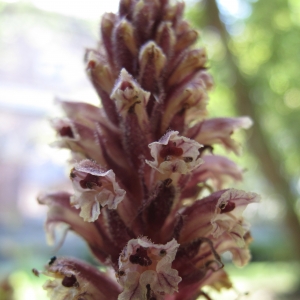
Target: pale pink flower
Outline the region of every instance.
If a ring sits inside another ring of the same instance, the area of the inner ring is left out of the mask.
[[[116,181],[114,172],[111,170],[105,171],[98,165],[96,163],[89,160],[84,160],[75,166],[70,175],[74,190],[74,195],[71,199],[71,204],[78,209],[81,208],[80,216],[83,217],[84,221],[93,222],[99,217],[101,207],[107,206],[110,209],[116,209],[119,203],[125,198],[126,191],[120,188],[120,187]]]
[[[117,273],[117,277],[119,282],[124,288],[123,292],[119,295],[119,300],[127,299],[138,300],[154,298],[157,299],[164,299],[164,295],[170,295],[177,291],[178,291],[178,283],[182,280],[178,275],[178,271],[171,267],[172,263],[175,258],[179,245],[174,239],[166,244],[162,245],[155,244],[143,237],[136,239],[130,240],[120,255],[119,262],[119,269]]]
[[[151,155],[154,159],[154,161],[146,160],[147,164],[158,171],[162,173],[176,173],[185,174],[195,169],[202,163],[202,159],[200,158],[199,151],[202,146],[198,143],[194,141],[183,136],[179,136],[179,131],[168,131],[158,142],[154,142],[148,145],[151,150]]]

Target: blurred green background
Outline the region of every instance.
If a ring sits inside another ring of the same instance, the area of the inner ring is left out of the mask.
[[[187,2],[186,17],[200,33],[199,45],[207,48],[210,69],[216,83],[210,97],[209,109],[211,116],[230,116],[249,115],[254,121],[254,126],[246,132],[236,132],[236,139],[243,144],[243,155],[239,157],[231,156],[245,171],[243,183],[237,183],[235,187],[262,194],[262,202],[247,209],[244,215],[250,223],[254,241],[251,245],[252,262],[244,269],[237,269],[228,262],[226,266],[236,290],[214,295],[213,299],[300,300],[300,182],[299,178],[300,139],[300,0],[204,0]],[[70,189],[68,179],[67,152],[51,148],[47,145],[56,139],[48,124],[48,119],[59,114],[53,102],[54,97],[98,103],[97,97],[85,75],[83,61],[84,50],[95,46],[98,36],[100,15],[107,11],[117,11],[117,1],[89,0],[54,0],[0,1],[0,169],[1,173],[0,180],[0,300],[47,299],[41,287],[45,279],[33,277],[31,268],[41,269],[52,255],[69,255],[93,261],[84,243],[78,238],[70,234],[62,248],[58,251],[46,245],[43,229],[46,210],[36,204],[36,197],[40,191],[55,189]],[[217,146],[216,153],[225,153]],[[229,261],[230,257],[225,255],[224,259]]]

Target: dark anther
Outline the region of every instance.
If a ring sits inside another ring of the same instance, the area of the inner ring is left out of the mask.
[[[130,255],[129,259],[132,264],[138,264],[142,266],[148,266],[152,264],[152,260],[148,257],[147,250],[147,249],[143,247],[140,247],[136,249],[136,254]]]
[[[219,207],[221,210],[225,208],[226,207],[226,203],[224,202],[222,202],[219,206]]]
[[[171,185],[172,181],[172,179],[170,178],[168,178],[164,180],[163,183],[166,187],[169,187]]]
[[[162,249],[161,251],[160,249],[160,255],[162,256],[166,255],[166,250]]]
[[[129,113],[133,113],[135,112],[134,108],[135,110],[135,105],[138,104],[142,103],[140,102],[142,101],[137,101],[129,107],[128,112]]]
[[[63,280],[62,281],[62,285],[69,288],[70,287],[77,286],[78,284],[76,277],[73,275],[69,276],[65,276]]]
[[[187,163],[194,161],[193,160],[193,158],[191,157],[183,157],[183,160]]]
[[[197,159],[202,156],[205,151],[207,150],[212,154],[213,154],[213,150],[214,150],[212,146],[208,145],[204,145],[204,146],[198,149],[199,154],[197,158]]]
[[[63,137],[75,138],[74,137],[74,135],[72,130],[70,126],[66,126],[62,127],[59,131],[59,134]]]
[[[235,203],[233,202],[228,201],[227,204],[223,202],[219,205],[220,210],[221,208],[221,213],[227,213],[232,211],[232,209],[233,211],[235,207]]]
[[[118,273],[119,276],[124,276],[125,274],[126,273],[122,270],[121,269]]]
[[[82,180],[79,182],[81,187],[85,189],[92,189],[96,186],[100,187],[102,185],[100,181],[99,182],[99,177],[96,176],[91,174],[87,174],[86,178],[83,180]]]
[[[56,256],[54,256],[50,258],[50,260],[48,264],[49,266],[53,264],[55,262],[56,258]]]
[[[147,291],[146,298],[148,300],[157,300],[157,299],[154,294],[152,290],[151,289],[150,284],[147,284],[146,287]]]

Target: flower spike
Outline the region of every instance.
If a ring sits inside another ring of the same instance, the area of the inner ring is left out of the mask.
[[[87,50],[85,58],[87,74],[101,101],[101,105],[96,106],[80,102],[58,101],[67,118],[53,119],[52,124],[59,138],[55,145],[70,150],[74,161],[79,162],[71,169],[70,177],[75,193],[59,192],[46,193],[38,198],[39,203],[49,206],[45,228],[49,241],[53,243],[57,227],[64,226],[65,232],[73,231],[85,240],[98,262],[105,266],[105,273],[101,273],[96,268],[72,258],[53,258],[42,273],[34,269],[36,275],[43,274],[52,278],[44,286],[51,300],[190,300],[202,296],[211,299],[203,290],[206,285],[218,289],[233,287],[222,264],[221,254],[230,250],[234,264],[241,266],[247,264],[251,257],[248,246],[252,239],[247,224],[242,215],[247,205],[259,201],[259,196],[254,193],[228,188],[228,182],[242,180],[243,169],[225,156],[218,155],[214,144],[220,144],[228,150],[240,155],[240,146],[231,136],[235,130],[251,126],[252,122],[248,117],[232,118],[208,118],[209,92],[213,85],[213,80],[207,69],[207,54],[204,48],[198,49],[194,47],[198,34],[183,17],[184,5],[183,1],[161,0],[120,0],[119,12],[104,14],[100,27],[100,41],[96,49]]]

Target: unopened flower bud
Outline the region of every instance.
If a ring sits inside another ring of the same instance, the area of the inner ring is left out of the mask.
[[[87,54],[87,65],[86,69],[88,75],[94,83],[95,84],[99,85],[102,90],[109,94],[111,91],[113,87],[115,79],[112,73],[110,65],[105,61],[104,57],[102,57],[94,51],[89,51]]]
[[[167,83],[169,87],[179,83],[186,77],[193,74],[198,71],[204,68],[204,66],[207,60],[206,51],[202,48],[200,49],[192,50],[188,52],[187,53],[170,76]]]
[[[144,88],[149,91],[153,91],[155,87],[156,82],[157,82],[162,71],[165,66],[166,61],[166,57],[161,50],[154,42],[150,41],[141,48],[139,57],[140,69],[139,77],[139,81]]]

